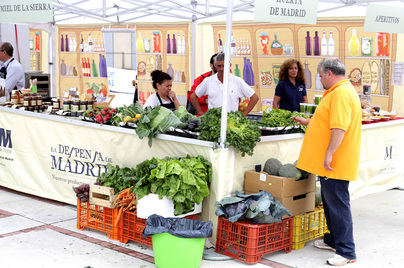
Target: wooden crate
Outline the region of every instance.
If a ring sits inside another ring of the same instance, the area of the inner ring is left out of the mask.
[[[113,202],[114,202],[117,196],[118,195],[114,193],[114,189],[109,187],[106,187],[98,185],[90,185],[89,197],[89,201],[91,205],[92,204],[109,208],[114,208]]]

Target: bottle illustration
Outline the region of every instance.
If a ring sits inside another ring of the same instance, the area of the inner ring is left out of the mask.
[[[254,75],[252,67],[252,63],[251,63],[250,59],[247,59],[248,66],[249,70],[249,83],[250,81],[249,85],[251,86],[254,86]]]
[[[351,56],[359,56],[359,40],[357,36],[357,32],[356,29],[352,29],[352,35],[349,41],[349,51]]]
[[[92,69],[91,67],[92,71],[92,76],[94,77],[98,77],[98,74],[96,65],[94,59],[92,61],[92,66],[91,64]]]
[[[236,55],[236,43],[233,35],[232,33],[231,40],[231,55]]]
[[[330,36],[328,40],[328,55],[330,56],[334,56],[335,50],[335,42],[333,38],[333,33],[334,32],[330,31]]]
[[[306,54],[307,56],[311,56],[312,55],[311,44],[311,40],[310,33],[311,32],[307,31],[307,34],[305,38],[306,46]]]
[[[328,53],[328,47],[326,35],[326,31],[324,30],[323,29],[323,33],[321,41],[321,54],[322,56],[326,56]]]
[[[137,50],[137,52],[144,52],[143,41],[143,39],[140,32],[138,32],[138,36],[136,44]]]
[[[169,66],[167,70],[167,72],[173,79],[174,77],[174,70],[171,63],[168,64]]]
[[[177,54],[177,44],[176,40],[177,41],[175,37],[175,34],[173,34],[172,43],[172,52],[173,54]]]
[[[93,52],[93,41],[91,35],[91,33],[89,33],[88,42],[88,52]]]
[[[247,59],[246,57],[242,58],[244,59],[243,74],[243,79],[248,85],[249,83],[249,73],[248,75],[249,70],[247,64]]]
[[[39,32],[35,32],[35,50],[40,50],[40,37]]]
[[[66,75],[66,64],[65,64],[63,59],[62,58],[61,69],[61,75],[64,76]]]
[[[317,72],[315,76],[315,89],[318,90],[322,90],[323,88],[323,86],[321,82],[321,78],[318,72]]]
[[[234,75],[240,77],[240,70],[238,66],[238,65],[237,63],[234,71]]]
[[[158,31],[153,31],[153,52],[156,53],[161,53],[161,39],[160,32]]]
[[[185,83],[186,81],[185,73],[183,70],[181,73],[181,82]]]
[[[220,34],[217,36],[219,36],[218,41],[218,52],[221,53],[223,52],[223,45],[222,40]]]
[[[182,50],[182,41],[180,37],[180,34],[177,34],[177,53],[179,54],[183,54],[184,52]]]
[[[171,43],[170,36],[168,33],[167,38],[167,54],[170,54],[171,52]]]
[[[83,34],[81,34],[80,47],[80,51],[83,52],[84,52],[84,43]]]
[[[275,38],[273,42],[272,41],[271,49],[271,53],[274,55],[282,55],[283,53],[283,47],[281,43],[277,40],[277,36],[275,33],[274,38]]]
[[[182,48],[182,54],[185,54],[185,35],[183,32],[181,44]]]
[[[65,45],[63,35],[61,35],[61,44],[60,42],[61,46],[61,52],[64,52],[65,51],[64,46]]]
[[[306,85],[305,83],[306,89],[311,89],[312,85],[311,74],[311,72],[308,67],[308,62],[306,61],[305,60],[304,67],[305,65],[304,70],[304,74]]]
[[[69,39],[67,34],[66,33],[65,44],[65,51],[67,52],[71,51],[69,49]]]
[[[388,33],[377,33],[377,50],[376,55],[379,56],[390,56],[390,34]]]
[[[150,39],[146,39],[145,37],[144,42],[144,49],[146,53],[150,53],[151,51],[151,43]]]
[[[77,44],[76,37],[74,34],[72,41],[72,46],[70,48],[72,52],[76,52]]]
[[[315,31],[315,35],[313,39],[313,55],[315,56],[319,56],[320,54],[320,42],[318,34],[318,31]]]
[[[269,48],[268,50],[269,42],[269,37],[267,33],[268,32],[261,32],[260,37],[260,41],[262,48],[263,55],[268,55],[269,53]]]

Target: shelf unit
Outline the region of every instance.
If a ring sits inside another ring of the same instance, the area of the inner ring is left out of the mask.
[[[104,42],[101,27],[60,27],[58,30],[58,52],[59,60],[58,67],[59,73],[58,78],[59,82],[59,86],[58,90],[59,96],[64,97],[68,94],[70,88],[77,88],[79,96],[82,96],[88,93],[90,89],[96,88],[105,90],[106,94],[109,95],[108,86],[108,81],[107,77],[100,77],[99,62],[100,54],[105,56],[104,50],[101,50]],[[61,38],[62,34],[64,42],[67,34],[69,39],[75,38],[76,42],[76,47],[71,51],[61,51]],[[96,67],[98,76],[92,76],[88,77],[83,74],[83,60],[84,58],[90,62],[90,69],[91,75],[93,75],[92,66],[93,60]],[[87,41],[90,33],[93,41],[93,48],[98,50],[91,52],[83,52],[80,50],[81,36],[83,36],[83,44],[89,42]],[[69,71],[66,75],[62,75],[62,64],[65,64],[66,68],[66,72]],[[76,68],[77,76],[73,75],[72,69]]]
[[[136,40],[138,40],[140,34],[143,40],[148,39],[152,44],[153,42],[153,33],[160,32],[161,48],[161,53],[140,51],[138,46],[136,54],[139,86],[139,97],[142,101],[146,100],[148,96],[155,92],[152,86],[152,81],[150,75],[151,71],[158,68],[158,58],[161,58],[161,70],[168,73],[169,63],[174,71],[172,88],[178,96],[180,101],[185,105],[187,92],[190,88],[189,77],[190,60],[189,51],[189,34],[189,24],[161,25],[157,24],[151,25],[144,25],[136,24]],[[185,49],[184,53],[167,53],[167,37],[169,33],[171,41],[174,33],[178,44],[178,34],[180,34],[180,39],[184,36],[185,44]],[[142,70],[145,70],[145,74],[143,74]],[[185,83],[183,80],[183,75],[185,78]],[[153,50],[153,43],[151,47]]]
[[[305,44],[305,39],[308,30],[312,41],[317,30],[320,41],[320,50],[323,31],[325,29],[327,41],[332,30],[335,48],[333,56],[340,57],[346,66],[347,78],[351,71],[356,68],[361,69],[365,61],[371,62],[376,61],[379,65],[384,64],[383,72],[379,70],[379,73],[387,73],[388,78],[384,80],[386,84],[383,91],[384,94],[380,94],[380,82],[374,92],[379,92],[379,94],[371,94],[371,104],[380,105],[383,110],[391,110],[394,88],[390,83],[392,72],[392,62],[394,62],[396,57],[397,35],[391,34],[390,56],[375,56],[376,48],[377,44],[376,33],[367,33],[363,31],[363,20],[341,21],[321,20],[315,25],[286,24],[258,23],[260,24],[243,23],[233,24],[233,33],[235,40],[240,39],[247,40],[252,53],[248,58],[252,61],[252,67],[254,74],[254,90],[260,98],[260,100],[253,111],[262,110],[262,99],[272,99],[274,95],[276,85],[274,77],[282,63],[289,58],[295,58],[301,61],[304,69],[306,61],[311,74],[311,88],[307,90],[309,102],[313,102],[314,96],[325,91],[315,89],[315,81],[318,63],[325,57],[331,57],[330,55],[324,56],[320,56],[306,55]],[[348,46],[353,27],[357,30],[358,39],[361,40],[362,37],[370,37],[373,41],[372,46],[373,56],[350,56]],[[280,55],[272,55],[270,47],[277,34],[277,40],[281,43],[284,49],[286,44],[292,47],[292,51],[288,51],[289,55],[285,55],[285,51]],[[217,42],[219,34],[224,45],[225,41],[225,25],[218,24],[213,26],[213,38],[216,52],[218,51]],[[269,54],[264,56],[263,49],[260,40],[260,36],[262,32],[266,32],[269,37],[269,42],[268,46]],[[272,85],[261,85],[261,72],[265,72],[269,73],[272,80]],[[241,64],[240,72],[242,77],[243,64],[239,56],[232,56],[232,68],[234,73],[235,64]],[[356,88],[359,93],[361,86]]]

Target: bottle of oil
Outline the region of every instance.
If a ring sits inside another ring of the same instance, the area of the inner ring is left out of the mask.
[[[352,35],[350,40],[349,41],[349,49],[351,56],[359,56],[359,40],[357,36],[357,32],[356,29],[352,29]]]

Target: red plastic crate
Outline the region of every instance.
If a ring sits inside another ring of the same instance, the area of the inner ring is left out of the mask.
[[[136,211],[125,211],[123,214],[123,220],[122,224],[118,227],[119,231],[120,242],[127,243],[129,240],[134,241],[147,246],[152,246],[152,242],[151,237],[144,238],[142,234],[144,229],[146,225],[146,219],[142,219],[137,217]],[[196,215],[190,215],[185,218],[192,219],[196,219]]]
[[[223,217],[219,217],[217,230],[216,251],[218,253],[232,257],[247,263],[255,263],[260,261],[263,255],[280,250],[285,250],[286,253],[290,252],[292,247],[293,219],[292,217],[284,219],[281,223],[261,224],[252,224],[246,221],[232,223]]]
[[[108,238],[115,240],[120,240],[119,235],[119,226],[122,225],[122,220],[120,220],[117,226],[113,226],[118,214],[119,209],[115,208],[113,209],[95,205],[93,205],[88,202],[81,202],[78,198],[77,203],[77,229],[82,230],[87,227],[93,229],[101,231],[107,234]]]

